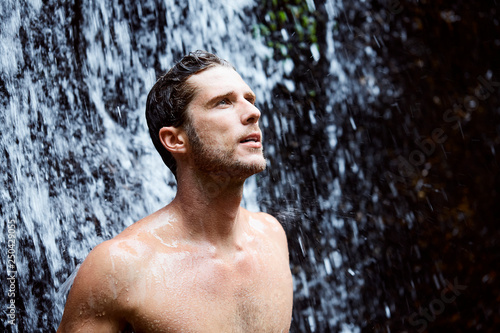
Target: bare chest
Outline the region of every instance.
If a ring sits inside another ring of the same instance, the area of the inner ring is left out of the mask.
[[[168,265],[152,270],[138,288],[144,293],[134,321],[135,332],[215,332],[219,333],[254,332],[288,332],[291,318],[292,292],[292,281],[287,261],[281,261],[276,257],[270,256],[248,257],[230,263],[216,260],[198,260],[187,257],[176,265]]]

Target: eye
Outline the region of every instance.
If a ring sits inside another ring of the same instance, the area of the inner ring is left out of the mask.
[[[256,101],[256,96],[253,94],[247,94],[245,98],[248,102],[254,105],[255,105]]]
[[[229,99],[227,98],[225,98],[223,99],[218,102],[217,101],[217,106],[221,106],[230,105],[231,103]]]

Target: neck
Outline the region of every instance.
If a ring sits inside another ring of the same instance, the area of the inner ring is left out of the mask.
[[[172,203],[181,218],[183,228],[187,233],[188,237],[194,240],[210,242],[211,245],[225,247],[225,246],[234,247],[236,244],[236,236],[240,227],[240,206],[242,198],[244,179],[233,179],[226,174],[220,175],[197,173],[189,173],[188,175],[184,174],[180,174],[178,180],[178,189],[176,197]]]

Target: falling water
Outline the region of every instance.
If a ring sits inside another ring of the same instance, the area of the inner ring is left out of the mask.
[[[320,141],[305,137],[300,139],[294,131],[300,119],[291,117],[292,111],[285,109],[287,101],[272,95],[278,83],[284,83],[289,91],[304,88],[284,78],[293,70],[289,61],[276,62],[272,60],[273,50],[251,31],[260,19],[253,14],[254,1],[150,1],[76,0],[72,2],[7,1],[0,4],[1,44],[1,117],[2,183],[0,188],[2,220],[16,222],[16,325],[9,325],[2,316],[3,325],[14,332],[45,331],[57,328],[69,285],[64,283],[95,245],[116,235],[126,227],[168,203],[175,194],[175,182],[151,144],[144,119],[145,99],[157,76],[166,70],[185,53],[198,49],[213,51],[231,62],[255,91],[263,108],[262,123],[268,138],[267,153],[276,178],[269,173],[249,179],[246,185],[244,205],[253,210],[274,210],[287,229],[298,231],[289,237],[295,252],[290,255],[305,263],[293,262],[296,301],[292,331],[325,331],[329,328],[345,331],[360,331],[355,321],[361,316],[360,289],[365,281],[359,270],[369,259],[369,255],[345,257],[357,250],[364,241],[359,235],[357,220],[363,221],[362,217],[342,216],[342,211],[351,211],[350,207],[339,207],[346,167],[356,169],[357,156],[348,155],[354,150],[340,149],[337,139],[346,121],[355,129],[356,125],[343,101],[377,95],[377,88],[370,79],[370,61],[364,63],[367,81],[364,85],[352,81],[349,60],[338,56],[333,32],[336,19],[342,11],[342,6],[333,1],[326,1],[328,74],[332,77],[327,93],[331,101],[321,110],[305,110],[308,124],[316,126]],[[301,170],[293,170],[293,155],[288,161],[280,158],[277,152],[295,144],[294,139],[302,146],[319,147],[311,157],[309,174],[327,184],[315,198],[302,195],[295,184],[302,183]],[[313,61],[319,61],[320,55],[312,47]],[[2,245],[9,232],[4,223]],[[2,252],[2,267],[6,267],[7,256]],[[366,59],[371,57],[369,49],[361,51]],[[320,229],[321,237],[311,236]],[[349,232],[349,245],[344,244]]]

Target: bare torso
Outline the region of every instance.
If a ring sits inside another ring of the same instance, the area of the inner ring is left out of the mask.
[[[282,227],[274,218],[262,213],[251,213],[242,209],[243,224],[237,246],[232,251],[222,251],[206,242],[188,241],[181,237],[175,221],[165,209],[135,224],[113,239],[97,247],[82,266],[68,299],[68,304],[59,331],[114,332],[131,330],[135,332],[212,332],[216,333],[257,332],[288,332],[291,320],[292,300],[292,279],[289,267],[286,240]],[[81,320],[73,320],[74,316],[79,316]]]

